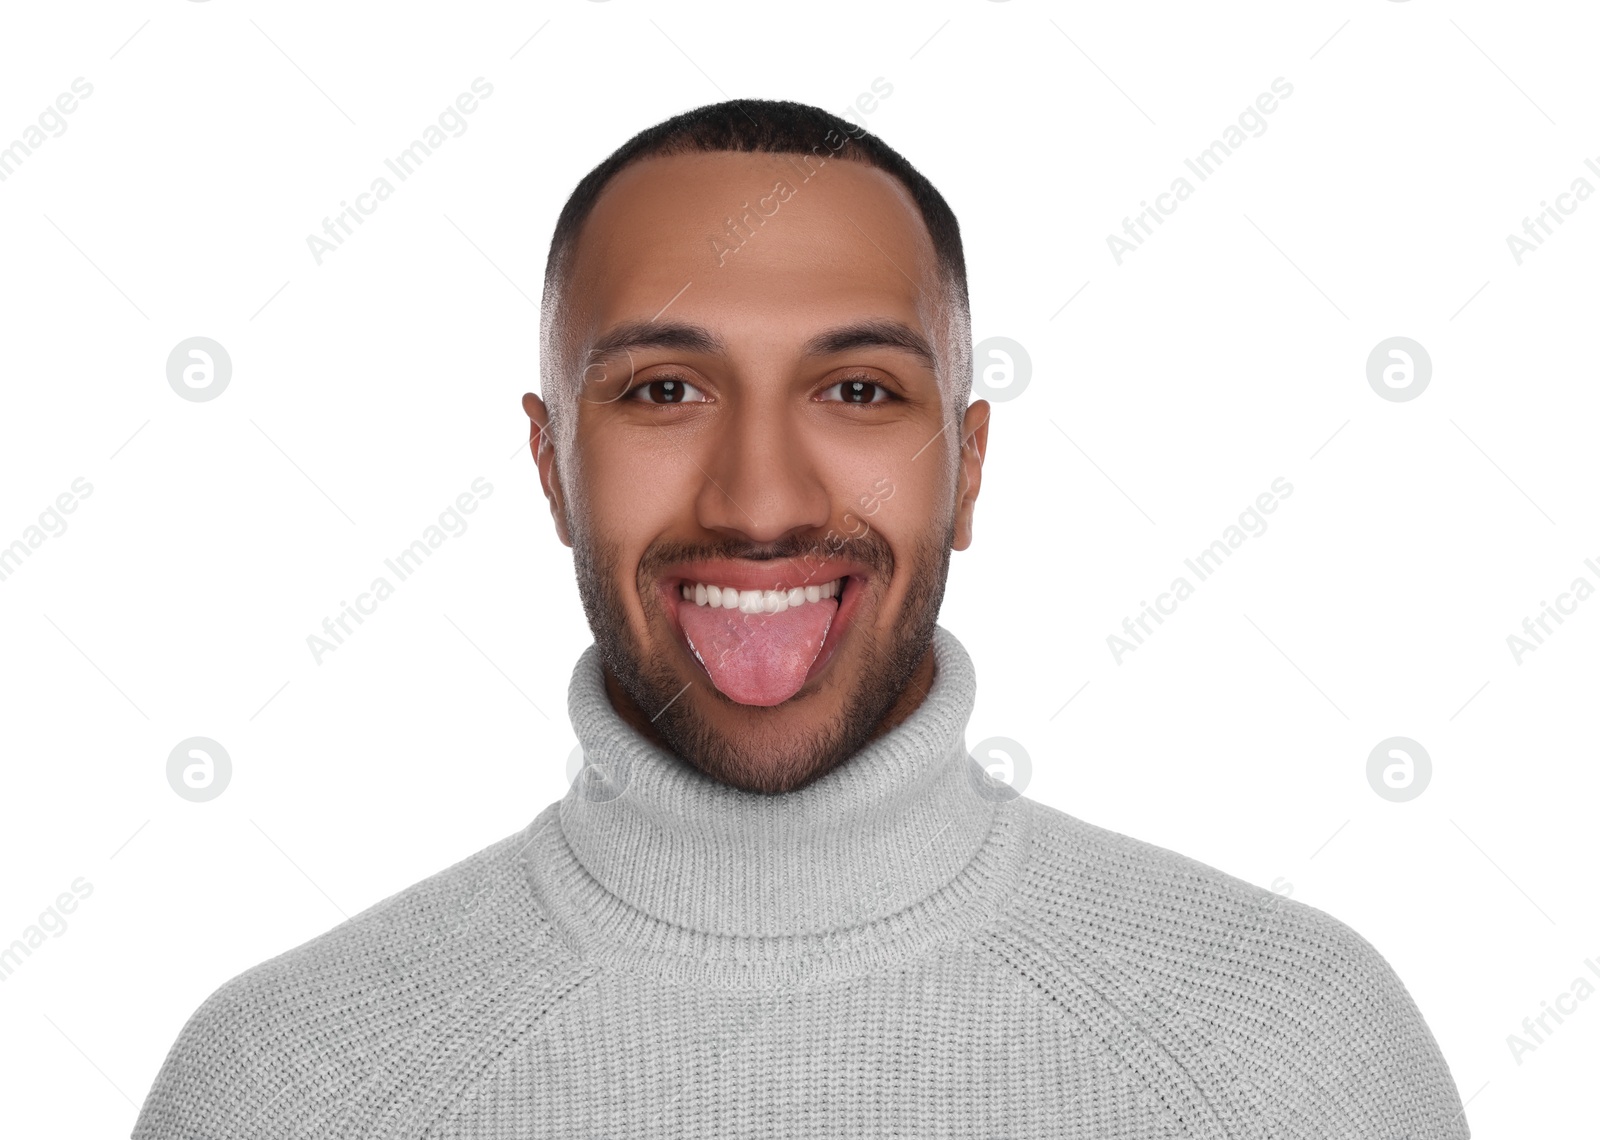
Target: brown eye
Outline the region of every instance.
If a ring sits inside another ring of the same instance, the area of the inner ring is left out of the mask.
[[[627,393],[628,397],[639,402],[660,406],[694,402],[704,402],[704,395],[692,385],[678,377],[659,377],[638,385]]]
[[[836,389],[841,393],[838,402],[857,404],[867,404],[888,402],[897,398],[883,385],[869,378],[864,377],[848,378],[829,387],[828,392]]]

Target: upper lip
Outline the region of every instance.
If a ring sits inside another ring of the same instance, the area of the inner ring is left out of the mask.
[[[857,562],[830,556],[814,561],[803,556],[760,561],[717,559],[681,563],[670,567],[663,573],[662,580],[669,583],[686,581],[746,590],[775,591],[822,584],[844,577],[867,578],[872,572],[871,568]]]

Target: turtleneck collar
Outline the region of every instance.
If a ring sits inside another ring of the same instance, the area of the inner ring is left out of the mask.
[[[1015,869],[1018,801],[997,796],[965,749],[965,729],[974,704],[976,681],[971,659],[954,636],[939,626],[934,634],[935,677],[921,704],[903,722],[803,789],[775,795],[746,792],[718,782],[643,738],[618,715],[606,695],[598,649],[592,645],[579,659],[569,689],[569,714],[591,772],[581,774],[555,808],[562,844],[559,892],[584,914],[587,930],[638,931],[658,924],[709,944],[693,949],[697,959],[710,956],[710,944],[729,939],[800,939],[858,929],[922,903],[946,926],[994,873]],[[964,874],[968,880],[955,898],[934,899]]]

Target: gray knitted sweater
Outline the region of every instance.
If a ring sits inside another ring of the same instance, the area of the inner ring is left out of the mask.
[[[642,740],[610,708],[593,646],[580,658],[570,687],[569,711],[590,768],[524,829],[222,984],[188,1020],[160,1070],[132,1133],[135,1140],[282,1140],[365,1137],[417,1140],[524,1140],[535,1137],[904,1137],[1453,1140],[1469,1136],[1456,1088],[1433,1037],[1400,981],[1372,945],[1330,916],[1154,846],[1094,827],[991,782],[964,750],[976,679],[967,652],[939,628],[934,687],[911,717],[825,777],[794,793],[769,797],[722,786]]]

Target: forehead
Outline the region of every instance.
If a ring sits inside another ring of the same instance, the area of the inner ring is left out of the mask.
[[[653,157],[628,166],[606,186],[578,237],[567,290],[569,331],[586,343],[615,322],[663,317],[726,326],[734,322],[748,337],[786,340],[805,334],[801,327],[869,316],[896,319],[931,331],[935,326],[939,284],[936,253],[913,199],[898,179],[874,166],[831,158],[823,146],[817,155],[715,152]]]

